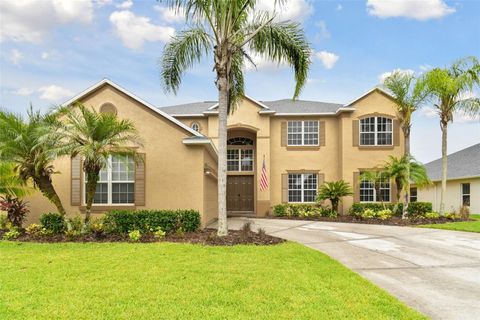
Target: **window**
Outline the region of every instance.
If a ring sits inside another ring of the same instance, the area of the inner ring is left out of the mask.
[[[227,149],[227,171],[253,171],[253,161],[254,161],[253,157],[254,153],[253,154],[253,149]]]
[[[416,187],[412,187],[411,189],[410,187],[410,202],[417,202],[417,189]]]
[[[100,175],[95,194],[93,204],[134,204],[134,173],[135,163],[132,156],[128,155],[114,155],[109,157],[107,167],[101,170]],[[86,203],[86,192],[83,199]],[[86,184],[86,178],[84,180]]]
[[[317,193],[317,174],[288,174],[288,202],[315,202],[316,197]]]
[[[393,134],[392,119],[387,118],[383,117],[368,117],[360,120],[360,145],[364,146],[375,145],[393,145]]]
[[[191,129],[195,130],[195,131],[199,132],[200,128],[200,125],[196,122],[192,122],[191,125]]]
[[[376,193],[374,183],[370,181],[364,180],[361,181],[359,190],[360,202],[390,202],[390,183],[387,179],[379,183],[379,194]]]
[[[289,146],[307,146],[311,145],[315,146],[319,144],[319,121],[308,120],[310,121],[288,121],[287,137],[287,141]]]
[[[462,202],[462,206],[470,206],[470,183],[463,183],[461,184]]]
[[[254,144],[252,139],[243,137],[235,137],[227,140],[227,145],[235,145],[252,146]]]

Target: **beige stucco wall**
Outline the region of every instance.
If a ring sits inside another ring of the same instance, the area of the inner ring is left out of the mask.
[[[117,90],[106,84],[82,100],[84,105],[98,109],[102,104],[109,102],[116,106],[119,118],[131,119],[135,125],[144,142],[144,146],[138,150],[146,154],[145,169],[145,193],[146,205],[138,208],[163,209],[192,209],[200,211],[203,216],[205,208],[203,191],[204,185],[204,166],[205,156],[203,147],[191,147],[183,144],[182,140],[192,134]],[[55,168],[61,173],[54,176],[54,185],[69,215],[79,213],[79,207],[71,206],[70,199],[70,158],[62,158],[54,162]],[[29,218],[29,222],[37,222],[41,213],[56,210],[40,193],[26,199],[30,202],[32,212]]]
[[[463,183],[470,183],[470,198],[471,202],[470,209],[471,213],[480,214],[480,178],[473,178],[471,179],[453,180],[447,181],[447,189],[445,203],[445,210],[449,212],[453,211],[458,212],[462,204],[461,185]],[[434,185],[427,188],[418,189],[418,201],[424,201],[432,203],[434,211],[439,211],[440,207],[441,193],[441,182],[434,182]]]
[[[216,160],[206,149],[204,152],[204,161],[205,165],[212,169],[212,175],[204,175],[204,181],[203,179],[204,187],[204,206],[202,218],[202,225],[207,225],[217,219],[218,213],[218,197],[217,176],[216,178],[217,170],[217,164]]]

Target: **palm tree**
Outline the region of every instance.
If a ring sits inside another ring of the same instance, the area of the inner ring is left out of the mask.
[[[395,182],[397,189],[396,198],[398,203],[399,202],[402,191],[407,192],[406,189],[410,187],[410,182],[414,183],[419,187],[424,187],[432,183],[431,182],[427,174],[426,169],[421,163],[416,161],[413,157],[405,155],[401,157],[390,156],[389,161],[385,162],[383,169],[387,176]],[[402,219],[406,219],[406,210],[402,210]]]
[[[34,187],[39,189],[46,198],[55,205],[60,214],[65,215],[66,212],[52,182],[52,176],[55,172],[53,164],[55,157],[50,151],[58,145],[58,139],[41,139],[51,131],[52,115],[44,115],[31,109],[28,113],[28,123],[21,116],[5,111],[0,111],[0,161],[6,161],[14,164],[14,170],[19,179],[25,184],[32,182]]]
[[[334,212],[338,213],[338,206],[340,201],[342,197],[353,195],[353,191],[349,183],[342,180],[338,180],[340,181],[326,182],[320,187],[319,192],[317,196],[317,201],[330,200],[332,208]]]
[[[408,73],[396,71],[384,81],[384,85],[388,90],[394,99],[396,106],[397,119],[399,120],[405,139],[405,145],[404,156],[410,157],[410,139],[412,115],[416,110],[418,110],[426,98],[427,92],[422,81],[416,81],[415,77],[412,73]],[[410,182],[407,178],[405,189],[404,187],[405,195],[402,216],[405,216],[408,208],[409,200]],[[410,170],[407,165],[407,170]]]
[[[15,172],[15,164],[10,162],[0,162],[0,195],[8,195],[17,198],[23,197],[30,194],[31,190],[26,185],[18,176]]]
[[[380,201],[384,207],[385,209],[385,205],[383,202],[383,197],[381,193],[381,188],[382,184],[389,180],[389,176],[388,176],[387,172],[384,171],[383,168],[378,168],[378,169],[367,171],[362,172],[359,177],[360,183],[363,181],[367,181],[373,184],[374,191],[376,196],[376,201]]]
[[[447,68],[437,68],[433,69],[426,74],[422,80],[429,93],[429,98],[433,101],[433,105],[440,118],[440,125],[442,133],[442,182],[441,193],[440,214],[444,214],[445,210],[445,204],[447,173],[447,140],[448,124],[453,121],[454,113],[461,112],[474,116],[480,115],[480,98],[467,96],[472,92],[474,88],[480,86],[480,65],[478,59],[474,57],[469,57],[457,61],[451,66]]]
[[[190,0],[165,0],[167,4],[178,12],[184,12],[187,22],[191,22],[190,28],[182,31],[167,44],[164,50],[161,65],[161,73],[165,90],[176,93],[180,85],[182,76],[186,70],[192,66],[194,62],[199,62],[203,56],[213,55],[213,68],[216,74],[215,84],[218,90],[218,151],[218,235],[223,236],[227,234],[226,196],[226,188],[227,168],[226,161],[227,117],[229,112],[233,111],[236,104],[244,95],[244,77],[243,73],[245,61],[253,63],[248,53],[255,53],[278,63],[285,62],[293,68],[296,82],[293,98],[297,98],[307,80],[307,73],[309,68],[311,51],[303,31],[298,24],[287,22],[275,22],[275,15],[256,10],[257,0],[206,0],[202,1]],[[281,5],[285,0],[276,1]]]
[[[89,223],[91,214],[91,209],[101,169],[106,168],[109,156],[113,154],[126,155],[131,155],[135,157],[137,161],[141,161],[136,155],[136,148],[142,145],[134,125],[131,121],[118,119],[113,113],[99,113],[93,109],[89,109],[79,103],[72,108],[63,108],[60,112],[64,117],[58,128],[53,136],[61,137],[62,144],[54,151],[58,155],[69,155],[73,157],[80,156],[83,161],[83,169],[86,175],[86,213],[84,221],[85,226]]]

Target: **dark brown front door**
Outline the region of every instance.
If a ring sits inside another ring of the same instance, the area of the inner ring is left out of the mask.
[[[227,179],[227,211],[235,211],[254,212],[254,191],[253,176],[249,175],[241,176],[235,176],[229,175]]]

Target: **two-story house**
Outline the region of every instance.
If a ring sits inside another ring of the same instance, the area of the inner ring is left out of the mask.
[[[323,182],[343,179],[354,186],[354,196],[345,198],[341,210],[345,213],[354,202],[377,202],[372,184],[358,181],[359,172],[378,166],[391,155],[400,156],[404,150],[404,139],[397,120],[394,103],[389,94],[378,88],[374,89],[346,104],[341,104],[287,99],[272,101],[259,101],[247,96],[228,118],[228,150],[227,209],[230,214],[266,216],[273,206],[280,203],[309,203],[315,201],[317,190]],[[78,101],[101,112],[113,112],[119,117],[133,120],[145,145],[138,151],[143,154],[145,161],[135,165],[131,159],[121,159],[112,155],[110,166],[103,171],[95,199],[94,212],[100,213],[113,208],[191,208],[201,211],[203,225],[216,218],[217,192],[217,161],[218,121],[217,102],[209,101],[158,108],[141,99],[106,78],[69,100],[66,105]],[[54,165],[61,173],[54,178],[55,185],[68,212],[73,213],[85,211],[84,176],[81,169],[81,159],[57,159]],[[38,194],[30,199],[34,221],[41,213],[54,210],[53,206]],[[381,190],[384,201],[394,200],[393,185],[386,180]],[[261,183],[263,170],[266,180]]]

